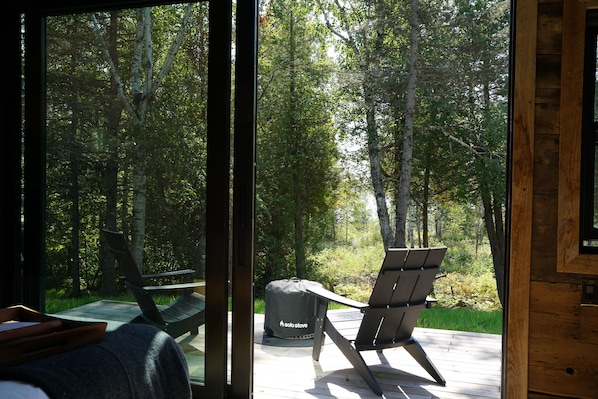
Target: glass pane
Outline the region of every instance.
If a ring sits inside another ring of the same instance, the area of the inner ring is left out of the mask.
[[[200,282],[205,278],[206,206],[206,130],[208,43],[208,2],[49,17],[47,21],[47,289],[47,312],[52,313],[87,303],[100,303],[101,313],[93,317],[126,322],[142,313],[134,298],[118,278],[123,273],[108,250],[101,235],[102,227],[122,232],[139,270],[145,274],[190,269],[194,272],[188,280]],[[202,382],[204,377],[204,325],[200,325],[198,335],[172,333],[185,351],[193,381]],[[168,304],[180,295],[179,290],[152,296],[158,306]],[[193,296],[203,298],[205,287],[196,287]],[[147,281],[157,285],[158,279]],[[167,281],[176,284],[176,277]],[[113,302],[98,302],[107,299]]]
[[[598,229],[598,155],[598,147],[596,141],[596,134],[594,134],[594,176],[593,183],[594,181],[593,194],[593,206],[592,225],[594,229]],[[598,69],[596,69],[594,74],[595,78],[594,91],[594,111],[593,118],[595,122],[598,117]],[[595,65],[598,65],[598,41],[594,36],[594,43],[596,43],[597,49],[596,53],[597,57]],[[595,246],[595,243],[584,243],[583,246]]]
[[[598,146],[595,146],[594,153],[594,172],[593,203],[593,228],[598,230],[598,162],[595,161],[598,160]]]
[[[598,70],[597,69],[594,75],[595,77],[594,100],[594,120],[597,120],[598,114]],[[596,43],[597,49],[596,53],[598,58],[598,39],[593,41]],[[598,65],[598,59],[597,59],[596,65]]]

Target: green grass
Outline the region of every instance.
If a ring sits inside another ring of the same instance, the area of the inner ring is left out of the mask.
[[[46,302],[45,313],[53,314],[62,311],[105,299],[106,300],[113,300],[135,302],[135,300],[133,296],[129,294],[125,294],[116,296],[108,297],[101,296],[97,294],[82,294],[79,298],[64,297],[49,290],[46,294]],[[155,295],[154,300],[159,304],[166,304],[173,300],[175,296],[161,295]]]
[[[447,308],[436,307],[423,310],[418,320],[417,326],[421,327],[483,333],[498,334],[502,334],[502,311],[498,310],[488,311],[484,311],[465,308]]]
[[[484,311],[465,308],[444,308],[436,306],[430,309],[425,309],[421,314],[417,324],[418,327],[474,332],[497,334],[502,334],[502,311],[498,310],[490,311]],[[122,295],[108,298],[93,294],[86,294],[78,298],[64,298],[49,292],[46,298],[46,313],[56,313],[61,311],[104,299],[108,299],[134,302],[132,295]],[[254,310],[256,314],[264,314],[265,310],[265,303],[263,299],[256,299],[254,305]],[[155,296],[154,298],[158,304],[165,304],[173,300],[173,296]],[[342,306],[337,306],[331,305],[331,308],[342,308]]]

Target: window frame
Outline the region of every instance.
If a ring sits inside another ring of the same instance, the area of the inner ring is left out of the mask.
[[[591,10],[586,15],[585,41],[584,56],[584,73],[582,123],[581,185],[580,226],[580,253],[598,254],[598,246],[584,245],[588,241],[595,241],[598,245],[598,229],[595,225],[596,179],[595,175],[596,165],[596,151],[598,147],[598,116],[595,111],[596,107],[596,75],[598,71],[596,67],[596,62],[598,39],[598,12]]]
[[[584,89],[584,61],[586,18],[588,11],[598,9],[598,1],[584,3],[576,1],[566,1],[563,6],[562,60],[560,126],[557,213],[558,223],[556,240],[557,244],[557,272],[598,275],[598,255],[581,251],[581,188],[583,111]]]

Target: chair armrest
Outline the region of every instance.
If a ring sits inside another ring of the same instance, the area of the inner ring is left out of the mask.
[[[331,301],[347,306],[358,309],[364,309],[369,307],[369,305],[361,302],[355,301],[350,299],[334,293],[324,288],[320,287],[306,287],[307,291],[327,301]]]
[[[204,280],[201,282],[194,282],[174,284],[161,285],[151,286],[144,286],[143,289],[149,292],[154,293],[164,291],[183,290],[196,288],[201,287],[205,287],[206,284]]]
[[[438,302],[439,301],[435,298],[428,296],[426,299],[425,306],[426,304],[426,308],[431,308],[433,304]]]
[[[191,275],[195,273],[195,270],[191,269],[181,269],[183,270],[178,270],[174,271],[159,273],[149,274],[145,274],[141,277],[145,279],[158,278],[181,277],[184,276]]]

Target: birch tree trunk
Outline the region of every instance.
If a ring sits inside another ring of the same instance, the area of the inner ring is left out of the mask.
[[[357,46],[358,40],[350,34],[352,27],[347,23],[349,19],[345,13],[347,11],[336,2],[338,9],[341,14],[340,21],[343,21],[343,28],[346,33],[336,30],[331,23],[327,12],[323,13],[328,29],[346,45],[357,62],[361,76],[361,85],[363,93],[366,121],[366,139],[371,181],[374,195],[381,236],[385,250],[393,245],[393,235],[387,203],[382,170],[378,128],[376,120],[376,107],[374,83],[372,77],[379,69],[379,54],[375,54],[367,48],[367,43],[362,43],[362,47]],[[374,39],[375,43],[374,48],[380,48],[382,41],[381,35],[376,31]],[[368,34],[364,33],[360,36],[367,38]],[[324,10],[321,2],[320,7]]]
[[[366,120],[367,142],[368,154],[372,184],[376,203],[376,207],[380,230],[385,250],[392,246],[393,240],[393,236],[387,204],[382,172],[380,150],[378,142],[378,136],[377,127],[375,119],[375,106],[371,94],[366,94]]]
[[[143,265],[143,253],[145,237],[146,205],[146,174],[147,152],[146,146],[147,136],[146,118],[149,106],[167,73],[171,68],[182,41],[193,6],[190,2],[186,7],[181,25],[165,59],[164,63],[159,71],[158,76],[154,78],[155,67],[153,61],[151,23],[151,8],[147,7],[138,9],[136,15],[137,19],[131,76],[131,99],[125,93],[121,72],[116,66],[118,62],[112,58],[102,32],[102,28],[94,14],[90,15],[94,28],[99,39],[102,52],[109,66],[118,90],[119,94],[132,121],[132,134],[134,138],[133,155],[133,194],[132,203],[131,252],[141,272]]]
[[[385,46],[384,37],[388,22],[386,14],[388,10],[384,1],[368,2],[361,4],[364,8],[358,9],[359,1],[354,5],[334,0],[329,3],[329,9],[335,9],[337,14],[333,20],[321,0],[319,2],[328,29],[345,44],[359,68],[361,89],[363,94],[367,141],[367,145],[371,182],[374,194],[381,236],[385,250],[393,246],[397,246],[397,237],[393,231],[388,207],[382,162],[379,127],[376,119],[377,113],[376,96],[383,82],[380,71],[380,62]],[[401,226],[398,233],[401,246],[405,246],[405,227],[411,171],[411,163],[413,148],[413,120],[415,104],[415,90],[416,82],[415,63],[417,59],[417,47],[419,34],[418,3],[414,0],[412,8],[412,20],[409,93],[407,104],[404,139],[406,144],[406,151],[403,155],[400,185],[395,191],[398,199],[395,212],[401,215],[397,222]],[[368,23],[356,29],[354,19],[368,18]],[[355,9],[355,15],[350,14]]]
[[[410,51],[409,68],[409,76],[405,114],[405,124],[403,142],[403,150],[401,166],[401,172],[397,191],[396,214],[396,221],[394,247],[406,247],[406,229],[407,212],[409,197],[409,189],[411,181],[413,153],[413,137],[416,87],[417,83],[417,72],[416,67],[418,54],[419,26],[418,12],[419,4],[418,0],[412,0],[411,17]]]

